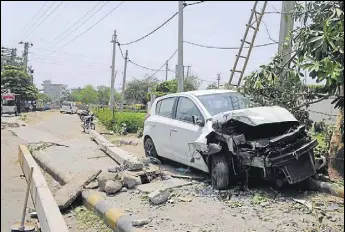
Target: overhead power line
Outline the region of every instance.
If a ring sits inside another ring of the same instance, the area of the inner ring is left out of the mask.
[[[10,43],[21,34],[22,34],[24,30],[26,30],[31,23],[32,22],[35,20],[36,16],[40,15],[39,14],[46,5],[47,5],[48,1],[45,1],[45,2],[39,10],[35,13],[34,17],[32,17],[32,19],[18,32],[10,41]]]
[[[76,25],[99,5],[103,2],[99,2],[97,3],[89,10],[78,20],[71,26],[68,28],[62,33],[54,39],[54,40],[50,42],[53,43],[49,48],[50,48],[57,44],[63,40],[74,32],[82,26],[97,13],[106,5],[110,2],[108,1],[107,1],[99,8],[98,8],[96,12],[95,12],[89,17],[81,24],[65,35],[66,36],[60,37]],[[52,42],[57,41],[54,43]]]
[[[174,18],[177,14],[178,16],[178,12],[176,12],[176,13],[172,15],[169,19],[164,22],[159,26],[155,29],[147,34],[141,37],[140,38],[130,42],[125,43],[121,43],[121,45],[129,45],[140,41],[144,39],[160,29],[161,28]]]
[[[173,19],[177,14],[178,16],[178,12],[175,13],[169,18],[156,28],[152,31],[141,37],[135,40],[129,42],[123,43],[120,44],[122,45],[128,45],[139,42],[140,41],[146,38],[154,33],[160,29]],[[193,5],[205,2],[206,1],[199,1],[199,2],[187,4],[184,4],[184,9],[187,6]]]
[[[177,53],[178,49],[176,49],[176,50],[170,57],[165,63],[164,61],[164,64],[152,74],[148,77],[150,78],[155,75],[155,74],[161,70],[162,70],[163,66],[164,68],[166,64],[166,62],[168,62],[173,58],[176,53]]]
[[[63,3],[63,1],[62,1],[46,16],[31,32],[26,36],[28,37],[44,22],[46,22],[44,21],[57,10]]]
[[[206,48],[214,49],[229,50],[236,50],[240,48],[238,47],[220,47],[204,45],[191,42],[187,41],[184,41],[184,43],[185,43],[196,46]],[[268,43],[257,45],[252,46],[254,47],[262,47],[271,45],[276,44],[278,43],[276,42],[270,42],[272,43]],[[242,47],[245,48],[250,48],[248,47]]]
[[[63,48],[71,43],[83,35],[90,30],[104,19],[108,16],[119,7],[125,2],[123,1],[120,3],[105,15],[94,24],[92,25],[84,31],[65,44],[52,52],[53,53],[48,54],[48,56]]]

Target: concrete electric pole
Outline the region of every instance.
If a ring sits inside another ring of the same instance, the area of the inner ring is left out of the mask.
[[[217,76],[217,87],[219,90],[220,84],[220,73],[218,73]]]
[[[280,27],[279,39],[278,54],[283,55],[283,64],[285,64],[291,57],[291,53],[292,49],[291,44],[291,39],[287,41],[286,39],[289,35],[289,33],[293,30],[294,22],[292,18],[292,12],[295,6],[295,1],[282,1],[282,7],[281,12],[282,12],[281,16]],[[283,44],[286,43],[286,46]]]
[[[33,46],[33,44],[28,42],[21,42],[23,41],[19,42],[19,44],[24,44],[24,51],[23,55],[24,71],[27,72],[28,72],[28,58],[29,50],[29,46]]]
[[[167,82],[168,78],[168,69],[169,71],[168,66],[168,59],[166,62],[166,75],[165,79]]]
[[[124,110],[123,109],[124,101],[125,88],[126,84],[126,72],[127,68],[128,54],[128,50],[126,50],[125,57],[125,63],[124,67],[123,78],[122,89],[121,96],[120,111]]]
[[[178,92],[183,92],[184,90],[184,75],[183,56],[183,10],[184,6],[183,5],[183,1],[179,1],[178,4],[178,68],[177,72],[178,80]]]
[[[112,64],[111,69],[112,67],[111,76],[110,94],[110,105],[109,103],[110,109],[114,110],[115,105],[115,101],[114,86],[116,74],[115,73],[115,63],[116,45],[117,36],[116,34],[116,30],[114,30],[114,36],[113,34],[111,43],[113,43],[112,61]]]

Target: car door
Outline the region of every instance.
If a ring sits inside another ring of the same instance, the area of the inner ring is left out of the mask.
[[[167,158],[171,157],[171,151],[169,142],[170,136],[170,129],[169,125],[171,125],[172,121],[173,110],[175,103],[176,97],[170,97],[168,98],[164,98],[160,100],[156,103],[155,113],[151,116],[149,118],[146,123],[150,130],[149,134],[154,142],[156,150],[159,156]]]
[[[179,97],[175,109],[175,113],[172,121],[173,121],[169,128],[171,132],[170,135],[170,144],[174,144],[171,153],[173,153],[173,160],[184,164],[207,172],[208,168],[206,164],[199,153],[195,151],[189,147],[189,143],[195,142],[206,129],[206,127],[194,123],[193,116],[195,116],[199,119],[205,124],[205,118],[201,111],[197,105],[191,98],[187,97]]]

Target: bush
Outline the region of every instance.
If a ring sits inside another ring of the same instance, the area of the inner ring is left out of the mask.
[[[144,124],[144,121],[146,113],[128,112],[115,112],[114,119],[114,121],[112,121],[112,111],[108,108],[102,108],[104,109],[95,110],[94,112],[97,117],[99,120],[108,130],[112,130],[118,133],[121,131],[121,134],[132,133],[137,133],[139,129],[143,128]]]

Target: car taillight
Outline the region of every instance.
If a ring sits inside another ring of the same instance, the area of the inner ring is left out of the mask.
[[[150,113],[148,113],[145,117],[145,121],[150,117]]]

